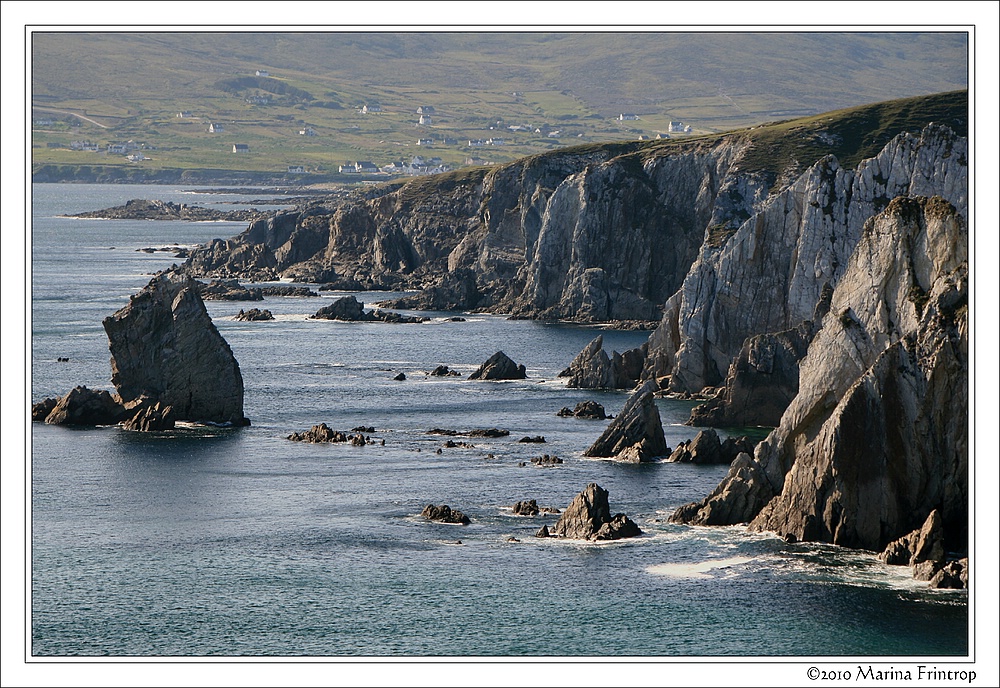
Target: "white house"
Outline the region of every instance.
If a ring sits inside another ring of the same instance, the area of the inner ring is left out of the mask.
[[[187,111],[181,111],[177,113],[176,117],[179,118],[188,118],[192,116],[191,112]]]
[[[671,121],[668,125],[668,132],[675,133],[689,133],[692,131],[690,126],[683,125],[683,122],[679,122]]]
[[[358,170],[356,164],[357,163],[347,163],[338,167],[338,172],[342,174],[357,174]]]
[[[109,144],[107,147],[107,152],[110,154],[125,154],[129,151],[126,144],[119,143],[117,144]]]
[[[307,127],[297,132],[301,135],[309,137],[313,137],[318,136],[316,132],[312,127]]]
[[[361,112],[366,114],[371,113],[377,113],[382,112],[381,106],[376,104],[366,104],[361,108]]]
[[[259,69],[255,71],[255,75],[259,77],[268,77],[270,76],[268,71]]]
[[[432,118],[428,115],[420,115],[418,122],[419,125],[426,125],[428,126],[432,124]]]
[[[70,146],[72,150],[88,151],[95,152],[99,151],[99,145],[95,143],[88,141],[73,141]]]
[[[287,167],[287,174],[304,174],[305,170],[304,166],[300,165],[291,165]]]
[[[233,145],[232,152],[235,153],[249,153],[250,151],[248,144],[237,143]]]
[[[425,146],[432,145],[435,141],[432,139],[426,138],[422,138],[417,140],[416,145],[421,146]]]
[[[256,105],[266,105],[269,103],[269,99],[267,96],[259,95],[252,95],[245,98],[245,102],[249,104]]]
[[[216,123],[211,123],[208,128],[208,133],[223,133],[224,129],[223,125]]]
[[[486,141],[487,145],[500,146],[505,144],[505,139],[499,138],[494,137],[489,139]]]
[[[359,174],[369,174],[378,173],[379,171],[378,167],[372,162],[368,161],[358,161],[356,164],[356,169]]]
[[[629,113],[621,113],[618,118],[619,121],[632,121],[641,119],[637,114]]]
[[[432,106],[420,106],[416,109],[417,114],[434,114],[436,109]]]

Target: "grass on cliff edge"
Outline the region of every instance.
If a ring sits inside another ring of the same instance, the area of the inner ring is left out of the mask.
[[[752,146],[739,163],[742,172],[770,172],[776,175],[791,165],[809,166],[827,154],[834,154],[843,167],[853,169],[861,160],[875,156],[893,138],[903,132],[917,133],[931,122],[948,126],[961,136],[968,136],[968,91],[962,90],[952,92],[888,101],[834,111],[813,116],[775,122],[725,133],[666,140],[624,142],[575,146],[534,156],[540,160],[550,156],[573,155],[602,152],[610,153],[612,157],[634,157],[637,166],[654,154],[660,155],[674,151],[679,152],[715,145],[727,138],[738,136],[750,138]]]
[[[748,137],[752,145],[739,163],[742,173],[767,172],[776,176],[790,166],[806,167],[828,154],[835,155],[843,168],[853,169],[861,160],[875,156],[894,137],[903,132],[916,133],[932,122],[948,126],[959,135],[968,136],[968,92],[963,90],[933,95],[889,101],[801,118],[777,122],[720,134],[666,140],[584,144],[530,156],[506,164],[529,165],[560,157],[598,154],[634,165],[636,174],[642,174],[641,164],[649,157],[713,146],[732,136]],[[479,183],[490,167],[479,167],[407,181],[403,191],[410,200],[452,190],[456,184]]]

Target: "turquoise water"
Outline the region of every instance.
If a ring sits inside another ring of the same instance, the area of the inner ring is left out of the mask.
[[[466,314],[467,322],[447,322],[440,312],[427,324],[339,323],[305,319],[339,293],[316,298],[271,298],[249,305],[273,311],[274,322],[240,323],[231,319],[245,303],[207,302],[209,311],[240,363],[246,386],[245,412],[254,425],[241,429],[183,427],[171,433],[142,435],[111,428],[81,430],[31,425],[31,654],[38,656],[584,656],[939,656],[968,654],[968,610],[965,592],[927,590],[902,568],[882,566],[869,554],[819,545],[788,544],[773,536],[747,533],[741,528],[697,528],[666,523],[673,508],[708,494],[727,469],[657,463],[637,467],[581,458],[607,422],[556,418],[559,408],[594,398],[616,414],[627,395],[566,389],[556,375],[598,332],[588,328]],[[73,185],[34,185],[32,240],[32,400],[63,394],[77,384],[110,389],[109,355],[101,321],[174,260],[168,253],[143,254],[141,247],[196,243],[241,232],[243,224],[73,220],[58,215],[110,206],[141,197],[210,205],[239,197],[193,196],[180,187]],[[556,517],[516,518],[508,507],[524,498],[561,509],[591,481],[609,490],[612,510],[626,512],[646,533],[639,539],[599,545],[534,539],[533,532]],[[385,446],[302,445],[283,438],[321,422],[341,430],[370,425]],[[527,366],[529,380],[504,383],[469,382],[463,378],[498,349]],[[471,440],[474,449],[442,448],[443,438],[425,433],[434,428],[508,428],[509,438]],[[669,446],[694,436],[685,425],[690,403],[660,400]],[[428,523],[417,516],[431,502],[462,509],[473,521],[465,527]],[[605,345],[620,351],[644,342],[644,333],[605,332]],[[559,467],[535,468],[529,459],[545,452],[565,459]],[[462,378],[429,378],[424,374],[440,363],[462,372]],[[524,435],[544,435],[545,445],[517,444]],[[369,302],[386,295],[358,294]]]

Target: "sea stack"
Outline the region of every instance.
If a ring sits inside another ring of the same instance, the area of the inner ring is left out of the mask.
[[[237,425],[250,424],[243,412],[244,388],[240,368],[229,345],[219,333],[207,312],[196,281],[185,275],[162,273],[154,278],[120,310],[103,321],[111,353],[112,380],[124,405],[139,399],[151,399],[171,408],[175,420]]]

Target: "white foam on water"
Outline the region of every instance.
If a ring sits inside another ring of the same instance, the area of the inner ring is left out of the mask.
[[[711,560],[689,563],[668,563],[650,566],[646,568],[646,572],[656,575],[677,578],[712,578],[708,572],[720,569],[724,569],[742,565],[754,561],[753,557],[731,557],[731,558]]]

